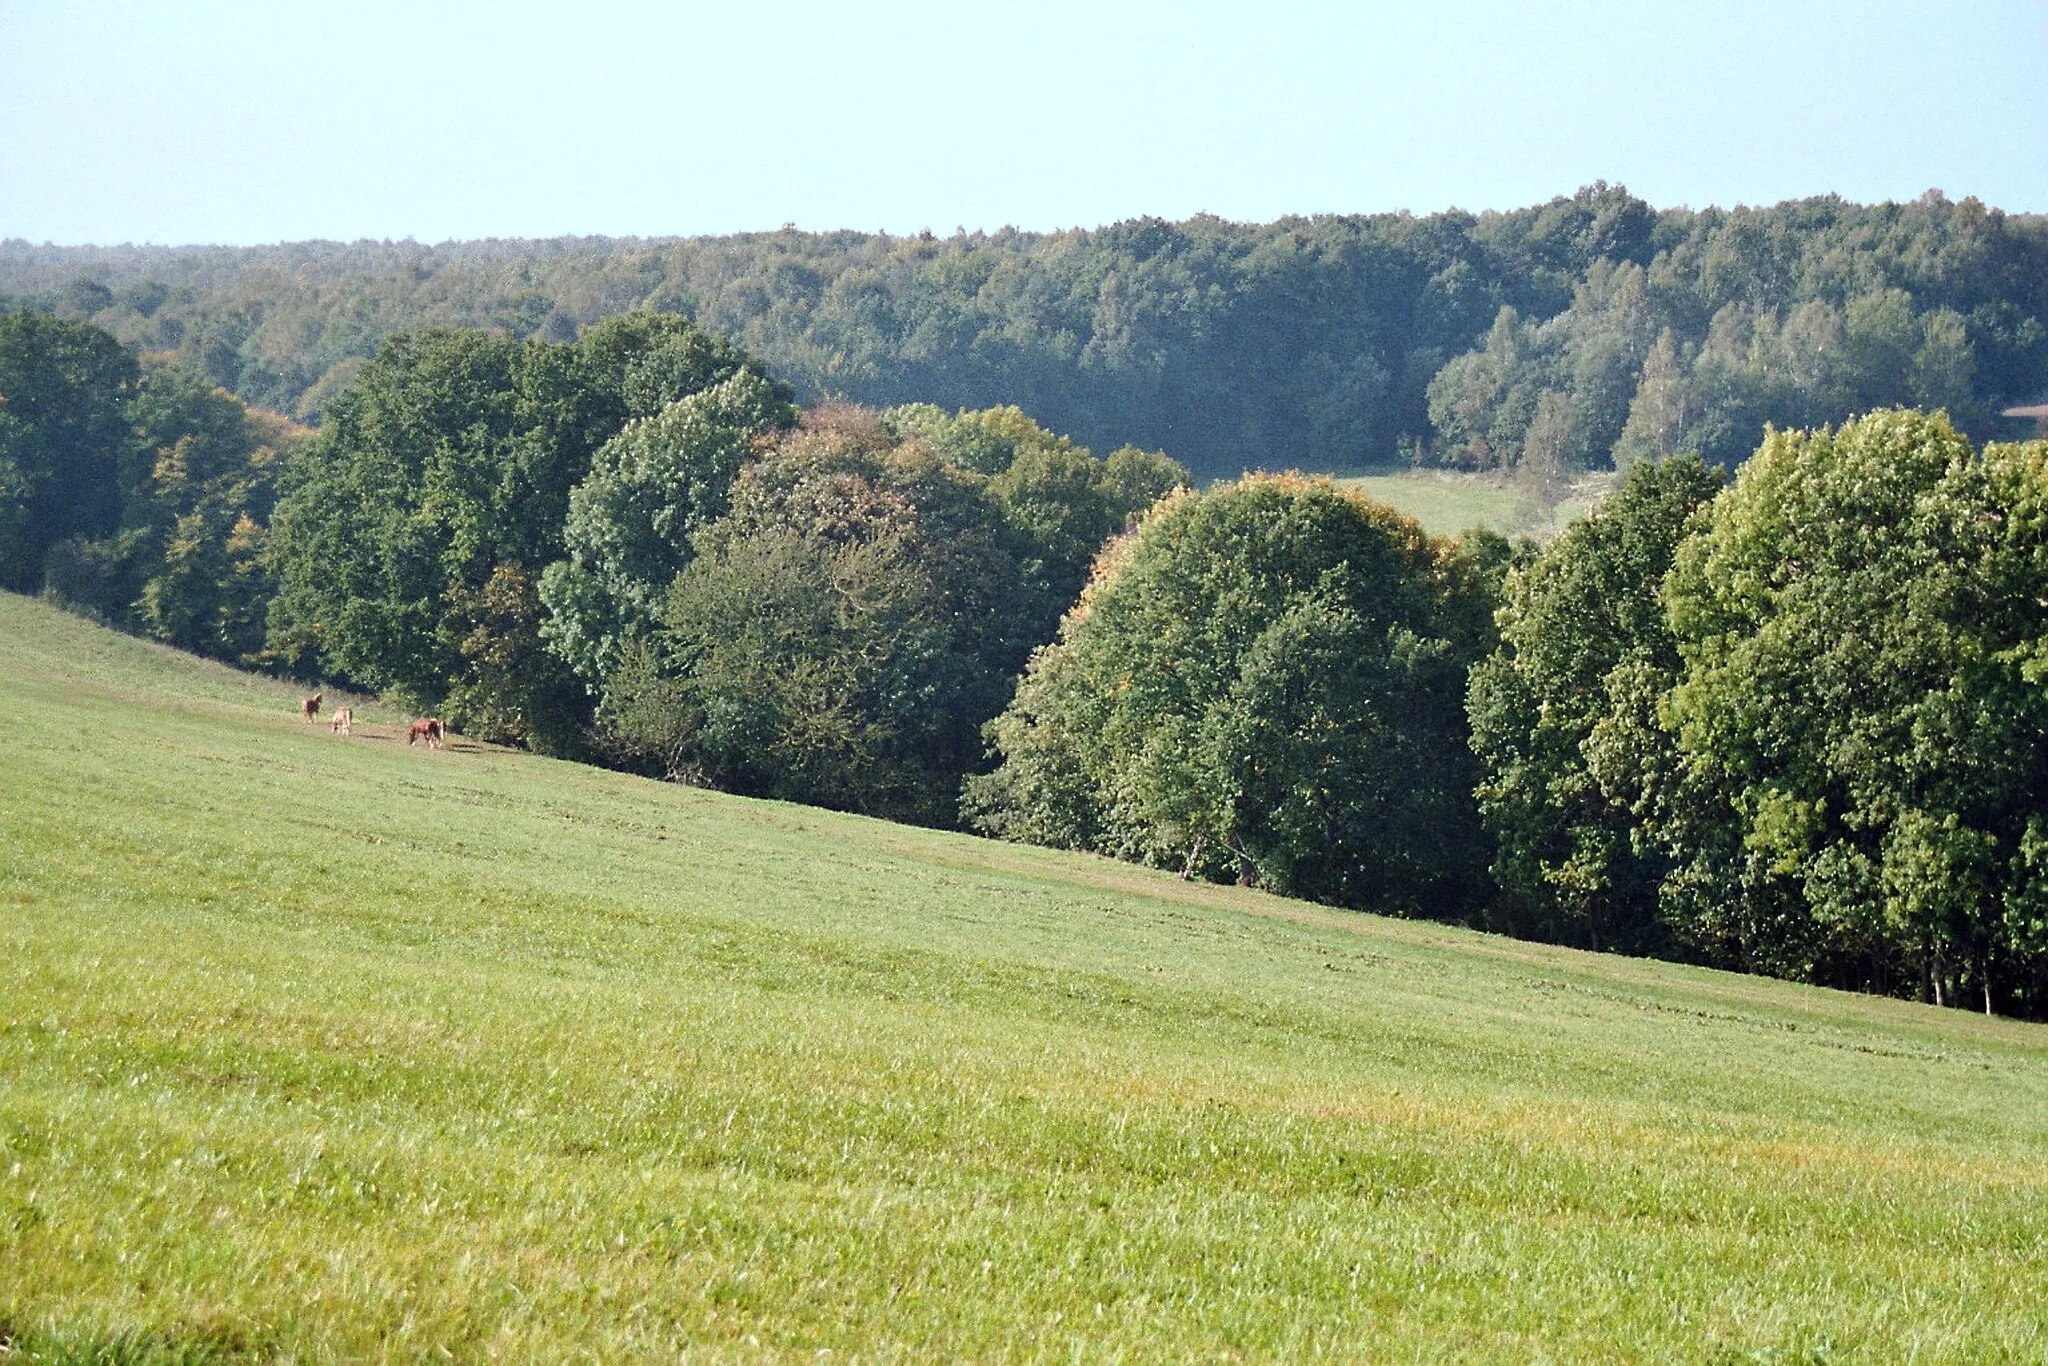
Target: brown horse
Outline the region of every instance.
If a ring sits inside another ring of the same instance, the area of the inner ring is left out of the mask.
[[[330,733],[346,736],[351,733],[353,716],[352,708],[345,706],[337,708],[330,723]]]
[[[407,743],[409,747],[418,742],[423,741],[428,749],[445,748],[445,735],[442,722],[437,718],[420,718],[414,720],[409,727]]]
[[[320,712],[325,691],[320,691],[302,699],[301,706],[303,719],[309,723],[313,722]]]

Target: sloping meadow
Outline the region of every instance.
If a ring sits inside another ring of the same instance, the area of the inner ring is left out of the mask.
[[[0,597],[0,1351],[145,1359],[456,1355],[1140,1357],[1821,1357],[2038,1361],[2048,1342],[2048,1035],[2038,1026],[1328,910],[1103,861],[694,791],[457,742],[445,753],[407,748],[403,717],[364,706],[348,739],[298,719],[295,693]]]

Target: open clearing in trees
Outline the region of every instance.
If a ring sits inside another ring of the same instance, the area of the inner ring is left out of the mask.
[[[448,753],[406,748],[402,716],[364,705],[350,739],[298,719],[296,691],[110,634],[24,599],[0,596],[0,1354],[180,1359],[246,1355],[709,1355],[1236,1356],[2042,1359],[2048,1334],[2048,1030],[1950,1011],[1337,912],[1091,859],[683,789],[458,742]]]
[[[1431,535],[1454,535],[1478,527],[1508,535],[1523,534],[1546,538],[1587,513],[1616,482],[1612,474],[1584,478],[1557,503],[1548,504],[1494,476],[1435,471],[1416,471],[1390,474],[1351,475],[1337,478],[1338,484],[1382,502],[1420,523]]]

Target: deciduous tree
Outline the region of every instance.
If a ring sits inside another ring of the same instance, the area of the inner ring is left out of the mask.
[[[1012,705],[990,729],[1001,766],[969,785],[968,809],[989,832],[1080,847],[1349,904],[1453,915],[1468,911],[1480,888],[1459,680],[1487,634],[1505,546],[1468,556],[1389,510],[1323,482],[1258,476],[1204,496],[1184,492],[1159,505],[1132,536],[1106,555],[1056,643],[1035,655]]]

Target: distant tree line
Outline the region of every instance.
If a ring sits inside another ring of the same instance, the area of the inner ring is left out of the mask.
[[[1644,453],[1606,503],[1541,549],[1479,532],[1446,539],[1325,479],[1255,474],[1199,492],[1174,460],[1130,445],[1103,457],[1013,408],[799,406],[759,360],[675,314],[629,312],[562,342],[435,328],[390,338],[332,401],[317,435],[253,409],[181,367],[146,361],[94,326],[20,310],[0,320],[0,581],[201,652],[374,689],[487,737],[702,785],[1079,849],[1323,901],[2038,1017],[2048,1005],[2048,442],[1975,446],[1947,415],[1885,409],[1837,427],[1770,431],[1731,482],[1698,452]]]
[[[1015,404],[1097,450],[1128,442],[1172,451],[1205,479],[1257,468],[1348,469],[1408,462],[1524,473],[1540,487],[1569,482],[1579,471],[1689,451],[1731,467],[1754,447],[1765,423],[1809,428],[1887,404],[1942,408],[1976,440],[1999,435],[1998,409],[2048,394],[2048,220],[1941,198],[1863,206],[1828,197],[1757,209],[1656,210],[1617,187],[1601,185],[1514,213],[1297,217],[1263,225],[1142,219],[1092,231],[899,236],[788,231],[717,238],[444,243],[307,243],[255,248],[62,248],[0,243],[0,300],[94,322],[147,353],[164,353],[246,400],[317,422],[389,336],[433,326],[493,329],[512,339],[568,343],[603,318],[640,309],[680,313],[771,366],[806,403],[830,396],[880,407],[927,400],[952,411]]]

